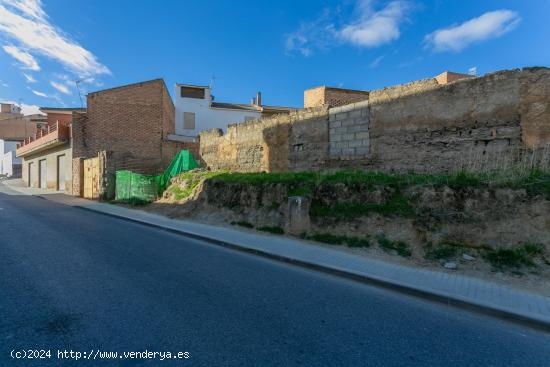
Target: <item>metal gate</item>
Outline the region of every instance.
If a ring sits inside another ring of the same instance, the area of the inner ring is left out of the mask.
[[[65,164],[66,166],[65,159],[65,155],[59,155],[57,158],[57,190],[60,191],[64,191],[65,189],[66,176],[65,169]]]
[[[86,158],[83,162],[84,173],[83,178],[83,194],[84,198],[91,199],[98,199],[99,197],[100,172],[99,157],[87,159]]]
[[[39,188],[47,188],[47,168],[46,161],[44,158],[43,160],[39,160]]]

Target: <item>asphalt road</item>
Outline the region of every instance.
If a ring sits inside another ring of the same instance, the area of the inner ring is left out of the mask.
[[[82,365],[151,366],[446,366],[550,366],[550,335],[498,320],[346,280],[223,248],[144,226],[27,196],[0,194],[0,366]],[[189,352],[189,359],[139,359],[85,360],[58,359],[58,350],[84,353],[111,352]],[[51,359],[11,359],[11,351],[51,350]]]

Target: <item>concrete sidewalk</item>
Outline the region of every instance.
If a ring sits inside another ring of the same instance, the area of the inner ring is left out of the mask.
[[[100,203],[49,191],[36,192],[39,189],[30,189],[23,187],[15,181],[3,181],[4,185],[18,194],[37,195],[51,201],[80,208],[171,231],[235,249],[275,259],[377,285],[452,305],[500,317],[550,331],[550,298],[522,291],[471,277],[410,267],[352,255],[291,238],[260,234],[188,221],[172,219],[158,215],[109,204]]]

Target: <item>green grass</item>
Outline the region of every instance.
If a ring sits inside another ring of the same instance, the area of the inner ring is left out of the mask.
[[[365,248],[371,246],[369,239],[366,237],[354,237],[342,235],[336,235],[328,233],[319,233],[309,236],[305,236],[303,237],[315,241],[335,245],[346,245],[353,248]]]
[[[288,191],[288,196],[306,196],[311,195],[313,190],[312,189],[311,187],[296,187]]]
[[[283,184],[292,185],[292,189],[307,193],[309,189],[323,183],[364,184],[371,187],[378,186],[387,186],[395,188],[404,188],[410,186],[428,184],[438,186],[446,185],[452,188],[480,187],[490,185],[499,188],[525,189],[529,193],[550,195],[550,172],[545,172],[538,170],[533,170],[526,172],[505,171],[488,173],[476,173],[460,172],[452,174],[424,174],[414,173],[398,174],[375,172],[353,171],[342,171],[331,173],[303,172],[269,173],[243,173],[215,172],[183,173],[179,177],[190,178],[197,176],[227,183],[244,183],[253,185],[272,184]]]
[[[413,217],[415,214],[415,210],[411,205],[409,199],[399,192],[392,196],[389,200],[381,204],[373,203],[343,203],[330,206],[324,206],[316,202],[312,203],[310,214],[314,217],[326,217],[351,218],[365,216],[371,213],[376,213],[387,216]]]
[[[182,173],[177,176],[179,180],[189,180],[185,189],[183,189],[179,186],[177,184],[173,184],[168,187],[168,191],[174,194],[174,198],[177,200],[181,200],[190,196],[193,191],[199,184],[203,179],[207,179],[212,178],[223,173],[217,172],[206,171],[204,172],[196,172],[192,173],[188,172]]]
[[[285,233],[283,229],[281,227],[277,226],[261,226],[263,227],[258,227],[257,230],[267,232],[274,234],[283,234]]]
[[[448,259],[456,257],[462,251],[464,247],[460,244],[448,242],[444,242],[434,245],[430,242],[423,247],[425,252],[424,257],[430,260],[435,260]]]
[[[401,256],[405,257],[409,257],[413,254],[409,246],[406,242],[402,241],[394,241],[387,238],[384,234],[376,235],[376,239],[380,247],[386,252],[394,252]]]
[[[493,266],[497,270],[503,270],[520,269],[523,267],[532,267],[536,266],[534,259],[538,256],[542,256],[544,252],[544,246],[541,244],[531,243],[527,243],[516,249],[493,249],[484,251],[483,258]]]
[[[231,224],[233,225],[237,225],[243,227],[251,229],[255,227],[250,223],[246,221],[232,221]]]

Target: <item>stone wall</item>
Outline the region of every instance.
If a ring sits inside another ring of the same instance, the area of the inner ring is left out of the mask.
[[[326,151],[328,147],[328,107],[319,107],[274,116],[266,119],[248,121],[238,124],[229,125],[225,135],[219,128],[200,132],[200,155],[203,161],[211,168],[217,170],[228,170],[244,172],[256,172],[267,171],[272,172],[305,169],[321,168],[326,158]]]
[[[350,169],[432,172],[466,169],[475,170],[509,167],[518,164],[527,149],[541,150],[537,160],[549,160],[550,128],[550,68],[526,68],[522,70],[502,71],[475,78],[467,78],[440,85],[434,78],[370,92],[369,100],[334,108],[323,107],[296,112],[286,117],[280,116],[265,120],[258,120],[230,126],[225,136],[219,130],[201,133],[201,156],[211,168],[246,172],[261,171],[292,171]]]

